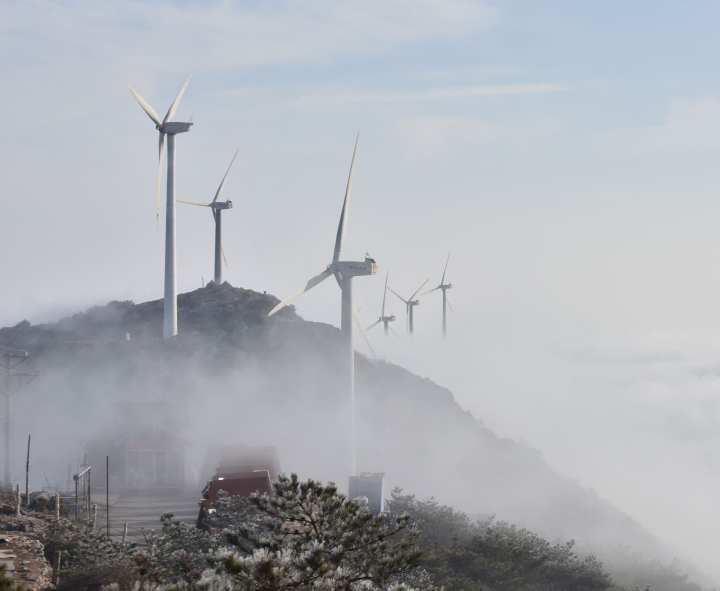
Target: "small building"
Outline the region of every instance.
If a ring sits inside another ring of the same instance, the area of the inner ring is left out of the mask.
[[[162,489],[183,489],[186,485],[186,470],[185,443],[170,417],[166,403],[125,403],[117,405],[115,410],[116,422],[112,430],[95,437],[88,442],[86,449],[86,463],[98,468],[93,469],[95,486],[104,488],[105,457],[109,456],[110,470],[110,489],[117,492],[134,491],[152,491]]]
[[[349,491],[348,495],[350,499],[358,499],[367,500],[368,509],[374,514],[378,514],[384,512],[384,492],[383,487],[384,473],[372,473],[366,472],[355,476],[351,476],[349,480]]]
[[[124,443],[120,458],[123,465],[119,467],[124,475],[124,488],[132,490],[145,490],[161,488],[183,488],[185,484],[185,463],[184,446],[182,440],[173,433],[160,428],[138,429],[132,438],[128,438]]]

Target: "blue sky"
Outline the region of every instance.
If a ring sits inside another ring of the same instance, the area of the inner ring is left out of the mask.
[[[399,291],[409,291],[427,276],[439,276],[447,250],[454,252],[449,275],[455,286],[450,342],[438,343],[439,303],[429,300],[418,309],[416,340],[372,338],[378,352],[452,388],[461,403],[503,435],[523,439],[540,449],[552,465],[596,490],[712,569],[716,567],[711,551],[720,523],[713,515],[720,486],[720,382],[717,378],[720,272],[719,204],[720,94],[717,72],[719,4],[712,2],[570,2],[436,0],[236,2],[30,1],[0,3],[0,51],[5,89],[0,98],[3,121],[0,238],[3,295],[0,322],[37,321],[115,298],[146,299],[161,295],[160,233],[154,223],[155,132],[126,89],[131,82],[160,111],[164,111],[185,76],[194,75],[178,117],[194,117],[193,131],[178,139],[178,196],[201,200],[213,192],[235,147],[241,153],[226,190],[236,207],[224,218],[230,282],[281,295],[292,293],[329,261],[355,131],[361,133],[347,248],[348,257],[371,252]],[[191,207],[178,213],[180,289],[195,289],[210,273],[210,218]],[[310,319],[338,323],[338,291],[328,281],[298,303],[300,313]],[[382,278],[357,283],[359,310],[370,322],[380,304]],[[658,466],[658,456],[674,465],[674,484]],[[687,487],[697,491],[688,509]]]

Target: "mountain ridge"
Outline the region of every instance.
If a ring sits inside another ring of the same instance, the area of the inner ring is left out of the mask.
[[[67,405],[102,434],[108,405],[128,401],[163,400],[176,409],[190,450],[196,453],[215,438],[260,441],[278,446],[286,468],[304,475],[343,482],[347,408],[339,394],[341,335],[335,326],[303,320],[291,306],[268,320],[267,313],[279,300],[271,295],[237,287],[212,284],[178,296],[180,334],[170,342],[161,341],[162,301],[113,301],[53,322],[33,325],[26,321],[0,329],[0,345],[28,350],[41,376],[30,387],[34,392],[18,400],[25,430],[41,431],[53,412]],[[526,526],[552,538],[574,539],[587,548],[628,545],[653,554],[666,552],[661,542],[627,515],[577,483],[551,469],[537,450],[496,434],[458,404],[450,390],[394,364],[356,354],[360,467],[367,470],[387,472],[388,486],[398,486],[421,496],[432,496],[474,514],[491,515]],[[83,439],[66,435],[57,438],[59,450],[77,449]],[[32,410],[29,400],[43,401],[45,413]]]

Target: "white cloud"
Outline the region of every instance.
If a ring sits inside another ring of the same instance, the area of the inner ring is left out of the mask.
[[[291,1],[269,3],[205,2],[186,3],[129,1],[121,4],[105,1],[77,0],[73,2],[56,3],[41,1],[4,4],[0,28],[6,45],[26,45],[29,34],[42,49],[46,44],[61,46],[65,57],[99,63],[106,55],[113,54],[126,62],[165,68],[170,64],[196,71],[220,70],[278,64],[327,63],[344,56],[376,55],[406,44],[461,37],[488,28],[495,20],[495,12],[486,2],[469,0],[367,0],[363,2],[336,2],[329,0]]]

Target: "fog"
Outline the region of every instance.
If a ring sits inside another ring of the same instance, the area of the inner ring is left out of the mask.
[[[358,312],[370,325],[379,312],[384,271],[395,289],[407,293],[427,277],[439,281],[446,252],[452,251],[450,337],[440,340],[440,298],[431,293],[416,310],[416,336],[403,336],[403,309],[392,298],[398,334],[386,339],[378,329],[369,336],[377,354],[451,389],[461,405],[495,432],[537,448],[556,471],[571,476],[629,514],[666,543],[720,578],[713,549],[720,522],[712,503],[719,490],[717,312],[720,290],[716,161],[720,140],[720,95],[715,72],[717,6],[705,1],[690,6],[608,3],[591,9],[560,1],[541,10],[526,2],[367,2],[344,11],[329,3],[242,8],[220,1],[203,8],[184,2],[114,4],[79,1],[64,5],[47,2],[3,3],[0,9],[2,69],[8,90],[0,97],[3,120],[0,239],[3,290],[0,324],[55,319],[112,299],[152,300],[161,294],[161,239],[154,213],[155,132],[126,89],[131,82],[163,113],[186,74],[194,78],[178,115],[194,117],[193,131],[177,139],[177,197],[209,199],[235,147],[241,152],[225,191],[236,205],[224,218],[229,282],[282,297],[295,291],[328,264],[355,130],[361,133],[346,254],[360,257],[368,250],[382,267],[379,276],[355,281]],[[202,210],[178,208],[179,291],[197,288],[210,274],[211,218]],[[306,319],[338,325],[340,293],[329,280],[298,301],[298,312]],[[322,462],[302,467],[334,477]]]

